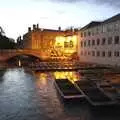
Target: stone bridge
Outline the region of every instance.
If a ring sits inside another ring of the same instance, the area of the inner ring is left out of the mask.
[[[0,50],[0,61],[4,61],[8,60],[13,57],[21,55],[25,55],[38,57],[40,59],[47,59],[49,55],[48,55],[44,53],[39,50],[24,49],[23,49],[8,49],[4,50]]]

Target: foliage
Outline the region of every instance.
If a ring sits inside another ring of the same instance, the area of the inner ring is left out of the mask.
[[[0,26],[1,31],[0,32],[0,49],[14,49],[16,45],[14,41],[11,39],[3,35],[3,31]]]

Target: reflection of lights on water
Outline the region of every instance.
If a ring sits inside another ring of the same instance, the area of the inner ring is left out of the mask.
[[[41,73],[40,75],[40,79],[44,81],[45,80],[47,79],[47,75],[45,73]]]
[[[39,87],[39,84],[46,85],[47,83],[47,74],[45,73],[39,73],[39,75],[37,80],[37,84]]]
[[[79,79],[79,75],[75,72],[70,72],[72,71],[68,72],[55,72],[54,75],[56,79],[68,79],[72,81],[73,82],[80,80]]]
[[[19,60],[18,62],[18,66],[21,67],[21,61]]]

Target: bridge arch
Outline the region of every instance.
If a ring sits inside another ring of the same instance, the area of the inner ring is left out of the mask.
[[[12,55],[7,58],[7,62],[8,61],[15,58],[23,56],[27,56],[32,58],[33,57],[35,59],[40,59],[38,60],[42,61],[42,57],[29,53],[19,53]]]
[[[15,49],[11,50],[1,50],[0,53],[0,59],[4,61],[6,61],[16,56],[24,55],[29,56],[33,56],[41,60],[45,60],[49,59],[49,55],[47,52],[47,54],[43,52],[42,52],[39,50],[25,49]]]

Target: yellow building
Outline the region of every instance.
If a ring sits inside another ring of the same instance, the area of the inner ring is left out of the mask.
[[[77,52],[77,35],[68,35],[66,36],[57,36],[56,38],[55,45],[55,49],[67,56],[68,56],[74,53],[75,52]]]
[[[48,29],[39,28],[39,27],[38,23],[37,25],[33,25],[33,30],[31,30],[30,26],[28,29],[28,33],[26,33],[23,37],[23,41],[24,49],[31,49],[36,50],[36,49],[47,54],[51,57],[60,57],[65,55],[69,55],[77,51],[77,32],[72,30],[70,30],[62,31],[60,27],[59,26],[58,30]]]

